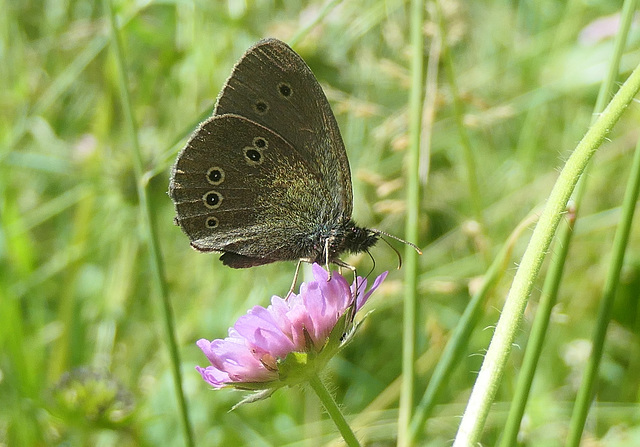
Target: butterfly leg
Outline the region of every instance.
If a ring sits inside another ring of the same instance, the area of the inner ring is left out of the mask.
[[[332,279],[332,272],[329,267],[329,250],[330,240],[328,237],[325,241],[325,267],[328,273],[327,283],[328,282]]]
[[[333,262],[340,268],[344,268],[348,269],[353,272],[354,277],[354,281],[356,286],[355,289],[355,296],[357,296],[358,292],[358,280],[356,267],[346,263],[347,262],[345,262],[341,260],[337,259]]]
[[[341,260],[338,259],[333,262],[341,268],[343,267],[353,272],[354,277],[355,289],[355,293],[352,293],[352,298],[351,303],[347,311],[347,321],[352,322],[355,316],[357,302],[356,301],[358,294],[359,287],[356,267],[349,264]]]
[[[304,262],[311,263],[311,260],[306,258],[302,258],[298,260],[298,261],[291,286],[287,294],[285,299],[289,299],[288,298],[293,292],[296,285],[302,263]]]

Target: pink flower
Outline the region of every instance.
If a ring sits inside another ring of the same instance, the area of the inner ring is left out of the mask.
[[[196,368],[206,382],[216,388],[231,386],[244,389],[263,390],[273,389],[301,382],[310,374],[315,374],[345,343],[354,330],[353,317],[386,277],[387,271],[378,277],[369,291],[365,293],[367,280],[359,276],[357,280],[358,292],[354,300],[353,296],[356,290],[355,283],[350,287],[344,277],[335,272],[329,282],[327,272],[319,265],[313,264],[312,269],[314,280],[301,284],[299,295],[293,294],[286,300],[274,295],[268,308],[255,306],[237,320],[228,337],[211,341],[200,339],[197,344],[211,362],[210,366]]]

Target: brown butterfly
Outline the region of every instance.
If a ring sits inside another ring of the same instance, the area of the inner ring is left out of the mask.
[[[223,253],[220,260],[232,268],[246,268],[286,260],[324,263],[353,268],[339,259],[340,254],[366,252],[383,234],[408,244],[420,251],[415,245],[378,230],[357,226],[351,218],[353,197],[349,163],[337,123],[324,92],[310,69],[300,56],[283,42],[270,37],[249,48],[236,64],[219,97],[212,117],[201,124],[179,154],[171,175],[169,194],[174,202],[177,214],[175,221],[190,238],[192,246],[199,251]]]

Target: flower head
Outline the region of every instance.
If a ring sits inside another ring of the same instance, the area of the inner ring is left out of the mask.
[[[81,424],[86,427],[107,427],[114,428],[126,426],[135,409],[135,403],[132,394],[119,382],[111,375],[102,371],[79,367],[63,374],[61,378],[51,392],[52,404],[51,408],[57,416],[73,424]]]
[[[236,388],[258,390],[273,390],[277,388],[302,382],[311,374],[315,374],[346,342],[354,331],[353,316],[364,304],[386,276],[386,271],[376,279],[370,290],[366,291],[367,280],[359,276],[351,287],[340,274],[334,272],[330,280],[327,272],[317,264],[312,265],[314,280],[301,284],[299,295],[291,294],[286,300],[276,296],[272,297],[271,304],[267,308],[255,306],[237,320],[228,337],[211,341],[200,339],[197,344],[211,363],[210,367],[195,367],[206,382],[216,388],[232,386]]]

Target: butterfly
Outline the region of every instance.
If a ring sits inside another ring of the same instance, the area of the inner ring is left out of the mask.
[[[352,220],[353,197],[349,162],[337,123],[324,92],[309,67],[297,53],[281,40],[270,38],[260,41],[246,51],[234,67],[219,96],[212,116],[199,125],[179,154],[171,173],[169,192],[176,209],[175,223],[187,234],[194,249],[205,252],[221,252],[222,263],[233,268],[245,268],[287,260],[305,262],[353,268],[339,258],[340,254],[367,252],[383,234],[406,243],[420,252],[416,246],[379,230],[360,227]]]

